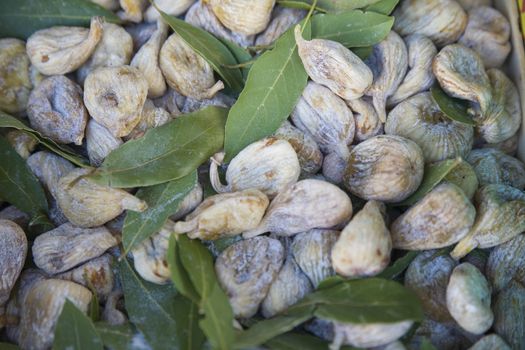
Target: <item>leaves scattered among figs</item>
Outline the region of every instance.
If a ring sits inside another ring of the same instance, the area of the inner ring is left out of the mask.
[[[379,0],[318,0],[316,6],[316,10],[326,13],[338,13],[366,7],[381,1]],[[306,9],[308,10],[313,3],[313,0],[286,0],[282,1],[277,1],[278,4],[284,7],[289,7],[293,8]]]
[[[191,173],[211,156],[222,148],[224,137],[224,126],[228,110],[220,107],[210,106],[195,112],[181,116],[170,122],[159,127],[148,130],[142,138],[126,142],[107,156],[100,168],[90,175],[91,179],[100,184],[115,187],[125,188],[151,186],[179,179]]]
[[[408,267],[410,264],[416,257],[420,253],[417,251],[410,251],[406,253],[406,254],[399,258],[392,264],[375,277],[389,279],[394,279],[401,275]]]
[[[132,324],[128,323],[120,325],[113,325],[103,322],[95,322],[95,327],[102,340],[104,346],[111,350],[139,350],[141,343],[137,344],[132,340],[143,338],[143,335],[138,332]]]
[[[442,112],[449,118],[457,122],[472,126],[476,125],[475,121],[471,117],[468,112],[469,107],[468,102],[463,100],[451,97],[445,93],[442,88],[436,85],[431,88],[432,98],[437,104]]]
[[[377,2],[374,2],[376,3],[370,5],[365,8],[366,11],[371,11],[379,13],[386,15],[390,15],[393,11],[399,2],[401,0],[381,0]]]
[[[107,21],[115,23],[121,23],[121,21],[115,14],[88,0],[48,0],[44,1],[38,0],[2,0],[0,3],[0,37],[15,37],[21,39],[26,39],[33,33],[38,30],[48,28],[54,26],[81,26],[88,27],[92,16],[103,16]]]

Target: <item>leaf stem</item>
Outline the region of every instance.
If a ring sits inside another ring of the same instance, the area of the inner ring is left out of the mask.
[[[305,19],[305,21],[301,29],[301,33],[303,33],[305,28],[313,13],[315,9],[317,4],[317,0],[314,0],[307,15]]]

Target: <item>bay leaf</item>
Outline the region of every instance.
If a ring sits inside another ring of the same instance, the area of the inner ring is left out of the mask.
[[[245,49],[233,42],[229,40],[222,38],[216,38],[219,40],[228,48],[235,58],[237,64],[244,64],[249,61],[253,59],[252,55]],[[247,78],[251,65],[242,66],[241,70],[243,81],[243,87]]]
[[[372,11],[386,15],[390,15],[393,11],[399,2],[399,0],[382,0],[370,5],[365,8],[366,11]]]
[[[305,322],[313,317],[315,307],[313,304],[295,308],[292,311],[286,312],[269,319],[258,322],[253,325],[248,329],[241,332],[237,335],[235,342],[235,349],[241,349],[255,347],[263,344],[275,337],[279,335],[287,332]]]
[[[48,211],[48,203],[43,189],[38,180],[27,166],[25,160],[21,158],[4,137],[0,136],[0,196],[6,201],[32,216],[41,216]]]
[[[119,264],[119,268],[124,294],[125,304],[130,320],[143,334],[149,344],[156,349],[189,349],[196,344],[202,343],[203,337],[195,321],[198,317],[197,308],[192,307],[192,302],[176,292],[174,285],[158,285],[145,281],[135,273],[127,259],[122,259]]]
[[[352,49],[351,51],[355,54],[362,60],[364,61],[365,60],[371,55],[373,51],[373,47],[369,46],[365,46],[367,47],[357,47]]]
[[[291,309],[308,305],[316,305],[314,313],[316,317],[332,321],[358,323],[392,323],[406,320],[421,321],[423,317],[422,309],[418,300],[414,293],[399,283],[394,281],[376,278],[346,281],[331,287],[314,292],[308,295],[301,301],[295,305]]]
[[[66,147],[66,146],[58,144],[52,140],[44,136],[37,131],[31,128],[16,118],[4,112],[0,111],[0,128],[12,128],[23,131],[45,147],[51,151],[59,155],[73,163],[78,166],[82,167],[86,167],[88,163],[85,159],[77,155],[71,150]]]
[[[308,77],[297,52],[297,46],[294,36],[293,28],[291,28],[277,40],[273,49],[262,54],[252,66],[248,75],[245,87],[230,110],[226,124],[224,149],[226,154],[226,161],[230,160],[246,146],[269,135],[273,134],[288,117],[293,110],[306,85]],[[302,34],[306,39],[310,39],[310,25],[308,21]]]
[[[237,62],[233,54],[222,42],[206,31],[193,26],[186,22],[157,9],[166,23],[197,53],[209,63],[217,74],[223,79],[226,84],[236,91],[241,91],[244,86],[241,73],[238,68],[226,68],[227,65],[235,65]]]
[[[0,342],[0,349],[5,350],[20,350],[20,349],[17,345],[8,343]]]
[[[313,16],[311,21],[312,29],[312,38],[332,40],[340,43],[349,48],[373,46],[383,40],[389,34],[394,22],[394,18],[389,16],[373,12],[364,12],[360,10],[354,10],[338,14],[320,14]]]
[[[406,199],[401,202],[394,204],[400,206],[410,206],[414,204],[421,199],[443,180],[451,171],[463,161],[460,157],[455,159],[450,159],[430,164],[425,166],[424,176],[422,181],[418,189],[410,196]]]
[[[363,8],[372,4],[376,3],[381,0],[317,0],[316,10],[327,13],[337,13]],[[278,4],[285,7],[299,8],[308,10],[313,3],[313,0],[286,0],[282,1],[277,1]]]
[[[110,350],[139,350],[140,348],[136,346],[137,340],[144,336],[138,332],[132,324],[128,323],[121,325],[113,325],[103,322],[95,322],[95,327],[102,340],[104,346]]]
[[[326,288],[330,288],[347,280],[342,277],[337,275],[333,275],[335,276],[330,276],[321,281],[317,287],[317,290],[326,289]]]
[[[87,0],[48,0],[44,1],[38,0],[2,0],[0,3],[0,37],[15,37],[21,39],[26,39],[35,31],[55,26],[81,26],[88,27],[92,16],[103,16],[108,21],[114,23],[121,23],[121,21],[115,14],[92,2]]]
[[[329,349],[329,343],[317,337],[308,334],[298,333],[289,332],[278,336],[272,339],[265,344],[270,350],[294,350],[298,349],[305,350],[325,350]],[[341,346],[339,350],[358,350],[360,349],[349,346]]]
[[[148,208],[143,212],[138,212],[128,211],[125,218],[122,233],[122,241],[124,248],[124,255],[128,253],[132,248],[159,231],[162,227],[170,215],[174,214],[178,209],[185,196],[194,189],[197,184],[197,172],[193,171],[188,175],[176,180],[153,186],[142,188],[136,193],[137,197],[143,200],[148,204]]]
[[[442,112],[449,118],[454,121],[464,124],[474,126],[477,124],[475,122],[469,114],[468,111],[469,106],[467,101],[451,97],[444,92],[439,86],[435,85],[431,89],[432,98],[437,104]]]
[[[393,264],[389,266],[375,277],[389,279],[394,279],[401,275],[408,267],[410,264],[416,257],[420,253],[417,251],[409,251],[402,257],[397,259]]]
[[[437,350],[427,337],[423,337],[421,341],[420,350]]]
[[[182,264],[179,252],[180,248],[176,240],[184,236],[173,234],[170,237],[169,242],[167,258],[171,279],[177,291],[197,304],[200,302],[200,297],[192,283],[187,272]]]
[[[56,325],[53,345],[52,350],[65,350],[69,349],[82,350],[103,350],[103,343],[91,320],[71,302],[66,298],[63,308]]]
[[[210,157],[222,148],[224,137],[224,126],[228,110],[220,107],[210,106],[195,112],[178,117],[174,120],[159,127],[148,130],[144,136],[139,139],[126,142],[107,156],[101,166],[89,178],[102,185],[124,188],[150,186],[182,178],[193,171]]]

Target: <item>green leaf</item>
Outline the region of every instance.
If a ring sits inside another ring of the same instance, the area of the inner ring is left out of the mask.
[[[178,239],[185,236],[173,234],[170,237],[167,258],[171,279],[179,293],[183,295],[198,304],[200,302],[200,298],[191,281],[186,270],[185,270],[180,257],[179,246],[177,242]]]
[[[436,349],[433,345],[428,338],[424,337],[423,337],[421,341],[420,350],[436,350]]]
[[[28,168],[24,159],[20,157],[5,138],[0,136],[0,196],[6,201],[32,216],[39,216],[48,211],[48,206],[45,194],[38,180]]]
[[[271,350],[294,350],[298,349],[305,350],[325,350],[329,349],[329,343],[317,337],[311,335],[298,333],[294,333],[290,332],[285,334],[280,335],[273,339],[272,339],[265,344]],[[358,350],[358,348],[347,346],[342,346],[339,350]]]
[[[241,72],[238,68],[232,69],[224,67],[227,65],[234,65],[237,63],[234,56],[227,47],[223,45],[220,41],[208,32],[193,26],[182,20],[158,10],[163,19],[189,46],[209,63],[217,74],[220,75],[224,82],[234,90],[238,91],[242,90],[243,84]]]
[[[372,11],[386,15],[390,15],[399,2],[399,0],[382,0],[365,8],[366,11]]]
[[[222,38],[217,38],[228,48],[235,58],[238,64],[242,64],[248,62],[253,59],[252,55],[245,49],[241,47],[235,43],[229,40]],[[241,68],[242,75],[243,81],[244,86],[244,82],[247,78],[251,65],[246,66]]]
[[[361,47],[353,48],[351,51],[355,54],[362,60],[364,61],[365,60],[371,55],[373,51],[373,47],[371,46],[367,46],[365,47]]]
[[[410,206],[414,204],[421,199],[443,180],[452,170],[462,162],[461,157],[456,159],[450,159],[430,164],[425,166],[424,176],[422,181],[418,189],[410,196],[406,199],[401,202],[395,204],[398,206]]]
[[[401,275],[419,253],[418,251],[409,251],[402,257],[396,260],[392,265],[387,267],[386,269],[376,276],[377,278],[394,279]]]
[[[451,97],[444,92],[439,86],[435,85],[435,86],[431,88],[432,99],[436,102],[442,112],[449,118],[454,121],[468,125],[475,126],[476,124],[469,114],[468,111],[469,106],[467,101]]]
[[[346,281],[343,277],[336,275],[325,278],[323,281],[321,281],[317,287],[317,290],[325,289],[330,288],[338,284],[342,283]]]
[[[314,305],[309,305],[295,308],[293,310],[274,317],[270,319],[264,320],[257,323],[248,329],[238,334],[235,343],[235,348],[240,349],[254,347],[258,346],[267,342],[273,338],[289,331],[313,317],[314,309]]]
[[[316,9],[322,12],[335,13],[343,12],[366,7],[367,6],[378,2],[380,0],[318,0],[317,2]],[[299,8],[308,10],[313,3],[313,0],[287,0],[283,1],[277,1],[279,5],[286,7]]]
[[[354,10],[338,14],[319,14],[312,17],[312,38],[332,40],[339,42],[348,48],[372,46],[383,40],[389,33],[394,23],[394,18],[373,12],[364,12],[360,10]]]
[[[122,22],[115,14],[92,2],[87,0],[48,0],[44,1],[38,0],[2,0],[0,3],[0,37],[14,37],[22,39],[26,39],[35,31],[55,26],[89,26],[91,17],[96,16],[104,16],[108,22],[118,23]]]
[[[138,350],[136,346],[133,346],[133,338],[137,336],[140,337],[141,335],[136,331],[132,325],[128,323],[121,325],[111,325],[104,322],[95,323],[95,327],[101,338],[103,342],[104,346],[110,350]]]
[[[192,173],[177,180],[171,181],[166,183],[140,189],[135,196],[145,201],[149,206],[143,213],[128,211],[124,223],[122,233],[122,240],[124,248],[124,255],[128,253],[132,248],[160,230],[170,215],[174,214],[178,209],[180,204],[187,194],[193,190],[197,183],[197,172],[193,171]]]
[[[202,301],[202,306],[205,316],[198,324],[206,336],[213,349],[230,350],[234,341],[233,314],[228,298],[218,284],[215,284],[209,296]]]
[[[211,106],[180,117],[159,127],[148,130],[142,138],[126,142],[107,156],[101,167],[90,176],[96,182],[103,185],[126,188],[148,186],[154,185],[182,178],[193,171],[211,156],[222,148],[224,137],[224,126],[227,114],[227,109]]]
[[[88,314],[90,318],[93,322],[96,322],[100,320],[100,308],[98,296],[96,289],[93,285],[92,281],[88,277],[86,272],[85,272],[83,277],[86,282],[87,282],[89,290],[91,291],[93,296],[89,305]]]
[[[12,128],[23,131],[51,151],[59,155],[73,163],[78,166],[84,167],[88,164],[86,160],[80,157],[63,145],[58,145],[57,143],[50,139],[41,135],[41,134],[23,123],[21,121],[10,115],[1,111],[0,112],[0,128]]]
[[[231,107],[226,125],[224,149],[226,153],[226,161],[230,160],[245,147],[251,143],[274,133],[293,110],[306,85],[308,76],[297,53],[297,46],[294,36],[293,28],[291,28],[277,40],[273,49],[262,54],[252,66],[248,75],[246,85],[235,104]],[[306,38],[310,38],[310,26],[308,21],[303,34]]]
[[[71,349],[80,350],[84,349],[89,350],[103,350],[103,343],[94,326],[91,320],[71,302],[67,298],[66,300],[56,325],[53,346],[53,350],[62,350]]]
[[[44,213],[36,213],[31,219],[29,223],[29,234],[27,235],[29,239],[33,239],[40,234],[51,230],[55,227]]]
[[[20,350],[20,348],[16,345],[13,344],[0,342],[0,349],[5,350]]]
[[[176,293],[172,285],[157,285],[143,280],[135,273],[127,259],[122,259],[119,265],[126,307],[130,320],[144,335],[150,345],[156,349],[191,349],[191,346],[202,343],[203,337],[195,322],[198,316],[197,311],[192,305],[191,301]]]
[[[423,319],[422,309],[417,298],[414,293],[397,282],[378,278],[370,278],[368,279],[347,281],[336,285],[331,288],[323,289],[310,294],[292,308],[301,307],[308,305],[316,305],[315,316],[323,319],[341,322],[361,323],[391,323],[406,320],[418,321]]]

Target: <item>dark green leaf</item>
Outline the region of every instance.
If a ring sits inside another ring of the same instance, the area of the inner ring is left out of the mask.
[[[306,334],[294,333],[290,332],[285,334],[280,335],[275,338],[268,341],[265,345],[269,347],[270,350],[294,350],[298,349],[305,350],[327,350],[330,344],[327,342],[317,337],[310,335]],[[339,350],[358,350],[358,348],[347,346],[342,346]]]
[[[179,235],[172,234],[170,237],[167,257],[168,265],[170,271],[171,279],[175,286],[178,292],[191,300],[195,303],[198,304],[200,301],[199,295],[195,289],[181,261],[180,254],[179,250],[180,248],[177,242],[178,239],[183,237],[182,235],[178,236]]]
[[[135,273],[127,259],[122,259],[119,265],[126,307],[130,320],[144,335],[149,344],[156,349],[190,349],[189,344],[198,344],[202,337],[194,321],[197,317],[197,313],[191,301],[177,294],[172,285],[158,285],[145,281]]]
[[[211,106],[180,117],[159,127],[149,130],[142,138],[127,142],[108,155],[100,168],[90,176],[97,183],[114,187],[137,187],[154,185],[182,178],[192,172],[212,155],[222,148],[224,137],[224,126],[227,114],[227,109]]]
[[[463,161],[460,158],[445,160],[425,166],[424,177],[418,189],[410,197],[395,205],[402,206],[410,206],[414,204],[421,199],[443,180],[454,168]]]
[[[333,287],[317,291],[307,296],[291,309],[308,305],[317,305],[314,314],[319,318],[341,322],[364,323],[391,323],[406,320],[418,321],[423,319],[422,309],[417,298],[414,293],[397,282],[376,278],[348,281],[338,284]]]
[[[262,54],[252,66],[248,75],[246,86],[233,106],[230,111],[226,125],[225,138],[225,149],[227,161],[231,160],[236,154],[249,144],[274,133],[293,110],[306,85],[308,77],[297,52],[297,47],[294,36],[293,27],[277,40],[273,49]],[[304,38],[310,38],[310,26],[308,22],[303,33]]]
[[[433,345],[428,338],[424,337],[423,337],[421,342],[420,349],[421,350],[437,350]]]
[[[431,88],[432,97],[439,107],[442,112],[449,118],[454,121],[468,125],[475,126],[476,124],[474,120],[471,117],[468,112],[469,105],[466,101],[448,96],[438,85]]]
[[[388,15],[390,15],[399,2],[399,0],[382,0],[373,4],[368,6],[365,10],[368,11],[372,11],[383,14]]]
[[[373,47],[369,46],[365,47],[361,47],[353,48],[351,51],[355,54],[362,60],[364,61],[365,60],[370,56],[373,51]]]
[[[389,279],[394,279],[401,275],[420,252],[414,251],[407,252],[403,257],[396,260],[394,263],[379,274],[375,277]]]
[[[319,14],[312,17],[312,38],[333,40],[339,42],[345,46],[350,48],[357,47],[365,47],[375,45],[384,39],[390,31],[394,22],[394,18],[373,12],[365,12],[358,10],[354,10],[338,14]]]
[[[278,4],[283,7],[299,9],[308,10],[312,7],[311,6],[307,0],[302,0],[304,1],[298,0],[278,0],[277,3]],[[323,9],[318,6],[316,6],[317,11],[326,12],[326,9]]]
[[[224,292],[216,282],[210,294],[206,299],[202,300],[202,306],[205,316],[198,324],[206,336],[213,349],[228,350],[232,349],[232,345],[234,341],[233,314],[228,298]]]
[[[253,59],[253,58],[249,52],[235,43],[229,40],[222,38],[217,38],[228,48],[235,58],[238,64],[242,64],[248,62]],[[247,65],[241,68],[242,76],[244,81],[246,80],[250,69],[252,65]]]
[[[71,302],[67,298],[66,300],[56,325],[53,346],[53,350],[62,350],[71,349],[80,350],[84,349],[89,350],[103,350],[103,343],[94,326],[91,320]]]
[[[123,227],[122,236],[122,241],[126,255],[133,247],[160,230],[170,215],[174,214],[178,209],[180,204],[187,194],[193,190],[197,183],[197,172],[194,171],[188,175],[177,180],[141,189],[137,192],[136,196],[144,201],[148,204],[148,208],[143,212],[135,212],[129,211],[126,215]]]
[[[102,339],[104,346],[110,350],[138,350],[137,346],[133,346],[133,337],[142,337],[142,335],[135,330],[131,324],[116,325],[112,325],[102,322],[94,324],[96,329]]]
[[[122,22],[115,14],[92,2],[87,0],[48,0],[44,1],[38,0],[2,0],[0,3],[0,37],[16,37],[22,39],[26,39],[34,32],[38,30],[55,26],[89,26],[91,17],[98,16],[104,16],[107,21],[118,23]]]
[[[29,231],[28,238],[33,239],[38,235],[51,230],[56,227],[54,226],[46,215],[42,213],[36,213],[31,219],[29,223]]]
[[[199,28],[193,26],[184,21],[160,11],[159,11],[163,19],[173,30],[179,34],[184,41],[206,60],[224,81],[229,86],[234,90],[238,91],[242,90],[243,84],[241,72],[238,68],[233,69],[227,68],[224,66],[237,64],[235,57],[229,49],[222,44],[219,40],[209,33]]]
[[[2,343],[4,342],[0,343],[0,349],[5,350],[20,350],[20,348],[16,345],[8,343]]]
[[[87,161],[80,157],[70,150],[65,146],[59,145],[52,140],[43,136],[38,132],[32,129],[14,117],[1,111],[0,112],[0,128],[13,128],[19,130],[24,131],[45,147],[51,151],[59,155],[73,163],[78,166],[85,167],[87,166]]]
[[[322,12],[335,13],[343,12],[366,7],[367,6],[378,2],[380,0],[318,0],[317,2],[316,9]],[[288,0],[284,1],[277,1],[281,6],[288,7],[306,9],[308,10],[313,3],[313,0]]]
[[[326,289],[326,288],[330,288],[347,280],[344,279],[344,278],[337,275],[332,276],[328,277],[327,278],[320,282],[318,286],[317,285],[317,290]]]
[[[11,146],[5,138],[0,136],[0,196],[6,201],[32,216],[39,216],[48,211],[48,206],[45,194],[38,180],[32,173],[27,166],[25,162]]]
[[[275,337],[289,331],[313,317],[313,314],[315,306],[311,305],[301,306],[293,309],[293,310],[274,317],[270,319],[264,320],[257,323],[248,329],[238,334],[235,343],[235,347],[239,349],[255,347],[265,343]]]

